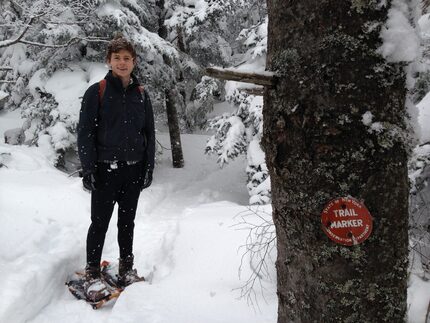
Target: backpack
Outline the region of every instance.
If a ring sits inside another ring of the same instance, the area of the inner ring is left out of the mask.
[[[103,99],[106,87],[106,79],[101,79],[103,80],[99,81],[99,89],[98,93],[100,105],[101,105],[102,99]],[[144,86],[140,85],[139,84],[138,89],[143,100],[144,89]]]

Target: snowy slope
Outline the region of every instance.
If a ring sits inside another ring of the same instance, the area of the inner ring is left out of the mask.
[[[243,159],[221,170],[214,161],[203,155],[203,149],[207,136],[183,136],[184,153],[186,165],[184,169],[171,168],[170,151],[165,151],[155,171],[153,185],[141,194],[135,229],[135,250],[136,266],[141,274],[152,278],[151,283],[143,283],[130,286],[115,303],[101,310],[95,311],[84,302],[75,300],[63,285],[70,274],[85,265],[85,241],[90,215],[90,195],[82,190],[80,179],[68,177],[50,166],[49,162],[38,148],[0,144],[0,153],[5,167],[0,168],[0,216],[2,223],[0,230],[0,273],[4,283],[0,293],[0,322],[171,322],[179,323],[218,322],[275,322],[277,302],[274,281],[266,283],[265,301],[259,294],[259,310],[247,304],[246,299],[239,299],[240,289],[250,274],[246,261],[241,278],[237,277],[242,254],[237,249],[245,243],[247,232],[231,226],[237,223],[235,216],[246,209],[248,197],[243,176]],[[116,262],[118,251],[116,240],[115,212],[106,239],[103,258]],[[168,136],[158,135],[164,146],[168,146]]]
[[[243,158],[220,170],[214,160],[202,154],[207,136],[201,135],[182,135],[185,163],[185,169],[172,169],[169,150],[164,152],[156,167],[153,185],[142,193],[137,214],[135,234],[135,245],[136,266],[141,274],[151,279],[151,283],[141,283],[130,286],[115,303],[96,311],[82,301],[75,300],[63,285],[72,272],[83,267],[85,263],[85,242],[90,214],[90,195],[82,190],[80,179],[71,177],[54,169],[41,148],[5,145],[0,136],[0,162],[8,166],[0,168],[0,271],[3,283],[0,292],[0,322],[16,323],[25,322],[55,322],[70,323],[74,322],[217,323],[243,322],[276,323],[277,302],[274,264],[268,263],[272,280],[264,280],[264,299],[257,287],[258,307],[249,306],[246,299],[239,299],[240,289],[249,277],[250,269],[246,257],[240,278],[238,272],[245,242],[248,234],[248,230],[240,230],[238,214],[245,212],[248,199],[243,170]],[[422,280],[419,272],[412,272],[408,292],[408,323],[423,323],[430,297],[430,283]],[[107,235],[103,258],[116,262],[118,251],[116,240],[116,209]],[[21,126],[18,112],[0,112],[0,134],[7,129]],[[158,134],[158,138],[165,147],[169,147],[167,134]],[[270,213],[270,206],[261,209]]]

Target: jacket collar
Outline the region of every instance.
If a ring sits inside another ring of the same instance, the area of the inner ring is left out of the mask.
[[[106,74],[105,79],[111,83],[117,88],[122,90],[123,88],[122,82],[120,78],[113,76],[113,74],[111,70]],[[127,88],[129,88],[137,86],[140,84],[139,81],[136,76],[132,73],[131,76],[131,81]]]

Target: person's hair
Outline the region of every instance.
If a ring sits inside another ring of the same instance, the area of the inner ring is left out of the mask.
[[[106,56],[106,60],[110,60],[111,56],[113,53],[117,53],[122,50],[126,50],[131,53],[132,57],[136,59],[136,52],[133,44],[125,38],[120,34],[118,34],[109,42]]]

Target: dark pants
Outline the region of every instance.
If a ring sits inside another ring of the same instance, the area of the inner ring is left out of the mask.
[[[91,193],[91,224],[88,231],[87,240],[87,264],[91,266],[98,266],[100,263],[105,237],[113,211],[116,201],[119,207],[118,212],[118,241],[121,260],[133,255],[133,242],[134,222],[140,191],[139,177],[141,172],[142,163],[138,163],[133,165],[128,165],[124,162],[118,162],[118,168],[114,169],[107,163],[99,163],[97,171],[97,189]]]

